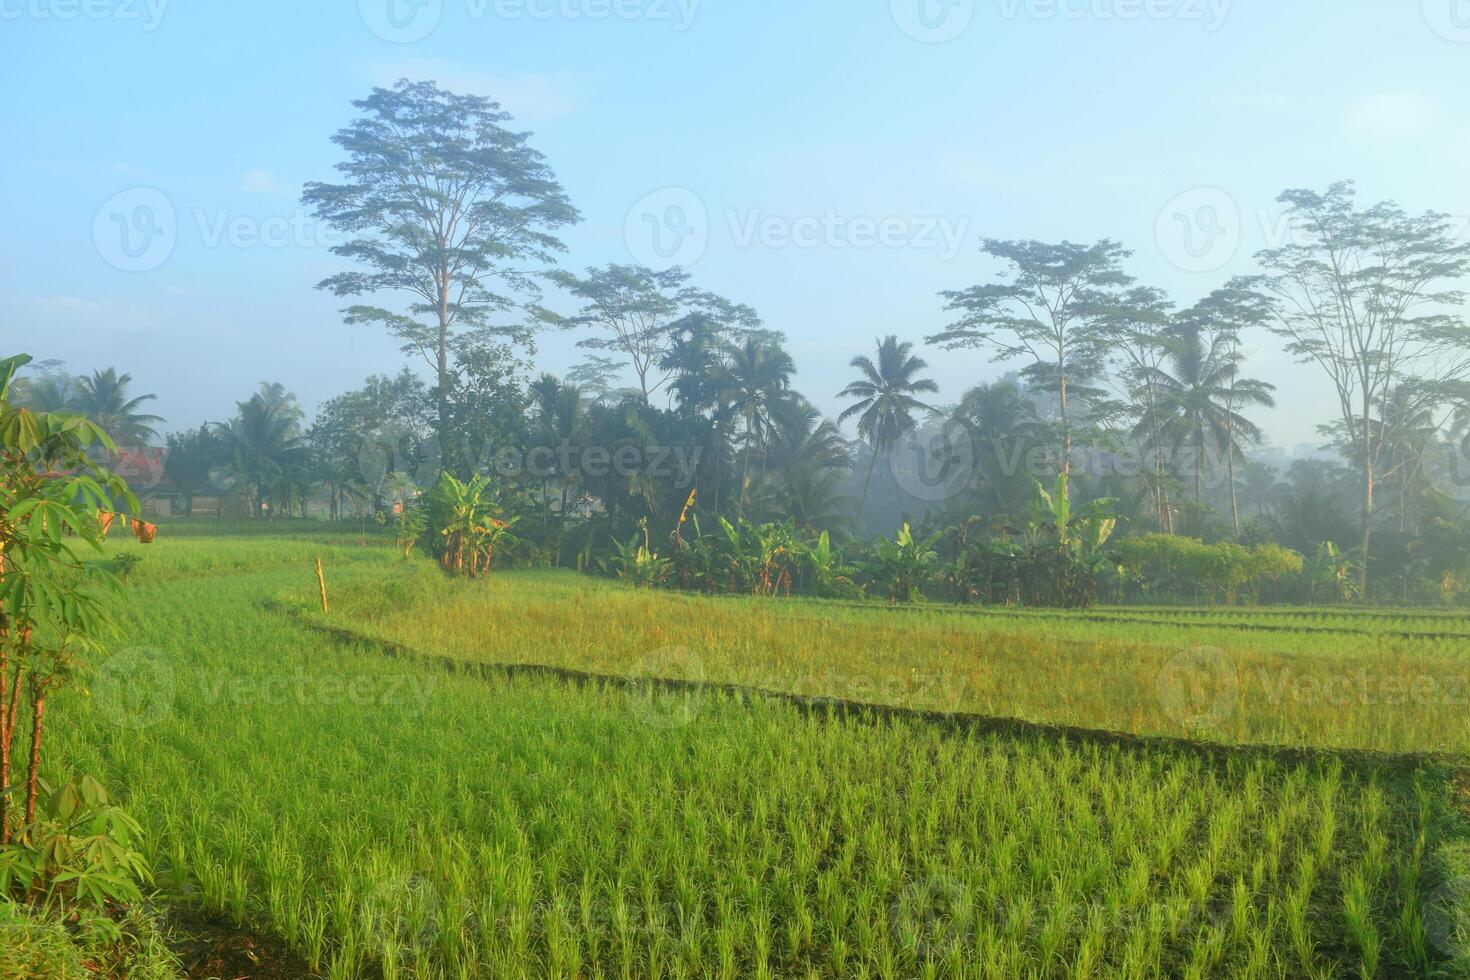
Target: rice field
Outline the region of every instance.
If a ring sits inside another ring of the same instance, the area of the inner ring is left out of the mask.
[[[1384,677],[1383,648],[1448,670],[1465,649],[1443,639],[1236,631],[1234,618],[1270,624],[1272,614],[1115,610],[1090,618],[679,597],[552,573],[510,573],[482,583],[451,583],[368,532],[171,538],[166,529],[133,574],[134,606],[119,650],[59,705],[55,767],[101,775],[144,825],[162,896],[281,938],[317,977],[1403,977],[1464,975],[1470,959],[1463,913],[1470,862],[1457,785],[1465,715],[1401,713],[1373,725],[1371,712],[1304,710],[1277,721],[1239,685],[1228,712],[1193,687],[1209,666],[1170,665],[1167,650],[1208,648],[1308,672],[1365,663]],[[1194,749],[1184,742],[1119,740],[798,703],[721,685],[1156,735],[1379,750],[1383,755]],[[577,680],[543,674],[445,669],[444,659],[485,664],[537,664],[606,677]],[[332,612],[313,611],[315,556],[326,565]],[[1416,632],[1427,613],[1384,632]],[[618,678],[694,681],[673,688]],[[1328,626],[1358,617],[1324,611]]]
[[[536,664],[603,675],[670,678],[808,697],[832,697],[927,711],[1014,718],[1032,723],[1223,743],[1404,753],[1470,753],[1470,615],[1418,611],[1110,609],[1076,612],[759,600],[629,591],[618,584],[563,573],[525,573],[469,584],[444,581],[430,570],[406,567],[386,591],[379,583],[345,589],[329,622],[428,655],[495,664]]]

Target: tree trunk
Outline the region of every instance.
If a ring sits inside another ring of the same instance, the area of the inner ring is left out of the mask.
[[[37,797],[45,704],[46,698],[43,686],[38,686],[34,697],[31,741],[25,818],[27,824],[34,823]]]
[[[1227,445],[1227,477],[1230,487],[1230,500],[1235,538],[1239,538],[1241,530],[1240,514],[1235,479],[1235,469],[1233,453]]]
[[[449,390],[450,376],[448,350],[451,323],[448,308],[448,274],[446,270],[437,274],[439,278],[438,302],[437,306],[438,332],[436,353],[437,359],[437,420],[436,431],[439,443],[440,471],[454,471],[457,464],[451,433]]]
[[[746,446],[743,455],[741,478],[740,511],[743,517],[748,498],[748,475],[752,437],[750,420],[747,418]]]
[[[1364,600],[1368,599],[1368,564],[1371,540],[1371,530],[1374,502],[1374,470],[1372,450],[1371,420],[1369,412],[1370,407],[1368,398],[1365,393],[1364,402],[1363,429],[1363,490],[1360,567],[1359,572],[1360,599]]]
[[[1226,452],[1227,456],[1227,471],[1230,488],[1230,497],[1235,537],[1239,538],[1241,530],[1240,515],[1236,485],[1234,456],[1233,425],[1231,419],[1227,418]]]
[[[1205,444],[1203,426],[1197,427],[1195,474],[1195,491],[1197,508],[1202,507],[1202,480],[1205,450]]]
[[[1157,411],[1153,406],[1155,402],[1154,396],[1150,393],[1150,424],[1157,482],[1157,495],[1160,511],[1160,529],[1162,533],[1172,533],[1172,518],[1168,491],[1165,484],[1166,472],[1162,447],[1162,434],[1159,428]]]
[[[558,513],[557,530],[557,547],[555,565],[560,568],[565,531],[566,513],[568,502],[568,485],[564,478],[561,489],[561,505]]]
[[[856,521],[860,524],[865,508],[871,481],[876,466],[877,452],[874,447],[872,454],[868,471],[866,476],[860,501],[860,505],[856,517]],[[860,526],[857,530],[861,531]]]
[[[9,797],[8,789],[10,781],[11,755],[11,740],[9,736],[7,687],[9,679],[8,670],[8,649],[0,645],[0,845],[10,844]]]
[[[1069,408],[1067,379],[1065,363],[1065,357],[1061,356],[1058,361],[1059,375],[1059,407],[1063,428],[1063,455],[1061,469],[1062,474],[1070,476],[1071,455],[1073,443],[1073,439]]]

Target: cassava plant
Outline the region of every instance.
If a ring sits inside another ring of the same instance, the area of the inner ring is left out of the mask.
[[[32,359],[21,355],[0,361],[0,844],[11,845],[35,826],[48,695],[75,676],[79,656],[99,651],[112,626],[111,611],[119,596],[119,579],[100,562],[82,562],[78,547],[101,551],[106,530],[118,512],[137,514],[139,505],[124,481],[96,460],[116,451],[103,429],[79,415],[28,410],[12,404],[9,395],[17,371]],[[17,782],[14,771],[15,734],[26,719],[29,739],[24,782]],[[132,517],[130,522],[141,542],[150,542],[158,528]],[[24,788],[24,811],[15,814],[14,798]]]

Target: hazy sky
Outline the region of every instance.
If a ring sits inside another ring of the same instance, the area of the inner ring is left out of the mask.
[[[689,263],[697,284],[750,304],[791,339],[800,388],[827,409],[848,379],[847,359],[890,331],[917,342],[947,322],[937,292],[985,280],[995,271],[977,251],[980,237],[1122,241],[1135,252],[1128,269],[1186,304],[1251,266],[1252,252],[1283,235],[1274,198],[1282,189],[1356,178],[1362,197],[1470,216],[1470,5],[1464,0],[528,0],[330,0],[230,3],[207,0],[0,0],[4,202],[0,212],[0,349],[63,359],[73,372],[112,365],[132,373],[174,429],[226,417],[261,379],[283,381],[309,408],[405,361],[390,338],[339,322],[340,301],[312,287],[343,266],[297,201],[303,181],[333,178],[331,134],[353,116],[349,102],[403,75],[497,98],[533,132],[585,219],[566,234],[568,267],[671,257]],[[1281,386],[1279,408],[1261,418],[1277,443],[1291,448],[1330,414],[1328,391],[1314,370],[1293,366],[1266,335],[1251,371]],[[926,351],[946,401],[1002,371],[978,353]],[[542,336],[540,365],[560,373],[581,358],[570,335]]]

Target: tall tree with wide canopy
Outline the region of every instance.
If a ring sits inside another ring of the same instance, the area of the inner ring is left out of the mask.
[[[558,270],[548,277],[584,303],[582,309],[573,317],[561,317],[543,310],[543,319],[567,328],[580,328],[596,332],[577,343],[583,349],[620,355],[629,361],[645,401],[668,384],[675,373],[664,364],[673,349],[679,325],[695,317],[724,340],[736,340],[761,326],[754,309],[689,285],[690,275],[678,267],[658,271],[641,266],[610,264],[604,268],[590,268],[584,277]]]
[[[157,399],[155,394],[131,395],[132,378],[130,374],[119,374],[113,367],[93,372],[91,376],[78,379],[76,394],[70,406],[72,410],[82,413],[104,430],[119,447],[146,445],[159,437],[152,425],[165,421],[159,416],[140,412],[141,405]]]
[[[375,88],[367,99],[353,103],[364,114],[332,138],[348,155],[337,167],[344,183],[307,183],[302,199],[317,218],[352,237],[332,251],[365,267],[330,277],[318,285],[340,297],[399,292],[410,298],[406,313],[377,306],[355,305],[345,311],[346,322],[378,324],[403,341],[405,352],[422,354],[437,381],[437,433],[446,468],[461,464],[450,415],[455,366],[452,347],[461,332],[525,339],[528,326],[497,323],[496,318],[525,305],[520,298],[538,295],[536,266],[548,265],[565,248],[555,233],[579,217],[543,156],[529,145],[529,135],[505,128],[511,117],[489,98],[445,92],[433,83],[401,80],[391,89]]]
[[[1418,407],[1443,404],[1455,387],[1470,379],[1470,326],[1458,310],[1466,296],[1455,284],[1470,273],[1470,242],[1457,240],[1449,217],[1436,211],[1412,216],[1390,201],[1359,209],[1353,183],[1339,181],[1323,192],[1291,188],[1279,197],[1298,240],[1257,254],[1264,273],[1250,282],[1276,301],[1271,326],[1301,363],[1316,364],[1327,377],[1336,395],[1340,428],[1353,439],[1350,455],[1360,474],[1360,590],[1366,595],[1376,488],[1390,448],[1401,440],[1393,426],[1421,416]],[[1387,411],[1397,400],[1398,412]]]
[[[199,492],[209,486],[213,468],[221,461],[222,451],[214,432],[208,425],[202,425],[199,429],[180,433],[172,433],[167,438],[167,453],[165,459],[165,474],[179,492],[185,516],[192,516],[193,500]]]
[[[1112,364],[1109,377],[1132,410],[1133,438],[1141,441],[1149,456],[1150,472],[1144,476],[1145,485],[1154,502],[1161,532],[1171,532],[1173,526],[1163,429],[1164,412],[1159,382],[1168,358],[1168,332],[1173,322],[1173,303],[1161,290],[1145,286],[1137,286],[1108,297],[1105,306],[1097,310],[1094,323],[1098,338],[1105,346]]]
[[[1091,245],[984,239],[981,251],[1005,264],[1004,281],[943,293],[949,309],[961,317],[947,329],[925,340],[949,349],[980,349],[992,351],[1002,361],[1023,357],[1031,361],[1021,372],[1032,388],[1053,393],[1058,400],[1061,432],[1060,471],[1070,473],[1075,427],[1074,399],[1093,400],[1102,394],[1094,385],[1105,364],[1105,349],[1097,328],[1097,312],[1111,305],[1112,294],[1133,282],[1121,269],[1121,263],[1130,253],[1115,241],[1103,240]]]
[[[855,416],[858,420],[858,433],[869,445],[872,453],[857,513],[859,521],[865,509],[872,478],[878,457],[891,452],[902,438],[912,433],[918,425],[913,413],[930,411],[931,407],[913,396],[939,391],[933,379],[917,377],[928,365],[924,360],[912,354],[913,344],[899,341],[895,335],[876,341],[876,361],[865,355],[856,356],[850,363],[862,375],[840,392],[838,397],[858,400],[841,413],[838,419],[839,424]]]
[[[405,473],[426,482],[437,479],[439,468],[432,452],[433,404],[423,380],[406,366],[396,377],[370,376],[361,389],[344,393],[323,405],[305,436],[316,477],[328,487],[333,518],[341,517],[345,500],[370,498],[377,507],[385,504],[384,491],[390,481]]]

